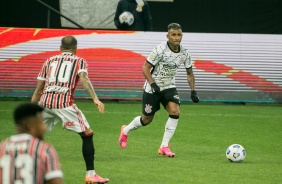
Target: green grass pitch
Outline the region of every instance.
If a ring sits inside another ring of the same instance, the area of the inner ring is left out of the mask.
[[[110,183],[117,184],[174,184],[178,183],[187,184],[205,184],[209,183],[220,184],[232,183],[257,184],[273,184],[282,182],[282,110],[281,105],[248,105],[204,104],[185,103],[181,105],[181,114],[178,127],[171,142],[171,148],[176,154],[176,158],[168,158],[157,154],[162,139],[165,123],[168,117],[167,113],[163,108],[155,115],[155,119],[149,126],[143,127],[129,134],[128,145],[126,149],[121,149],[117,143],[121,125],[129,123],[135,116],[140,115],[141,109],[141,102],[130,103],[122,102],[105,102],[105,114],[99,114],[94,104],[89,101],[77,101],[76,103],[85,115],[94,131],[94,139],[96,151],[95,162],[95,169],[100,176],[110,178]],[[72,132],[62,129],[61,124],[57,124],[52,132],[46,132],[45,140],[53,145],[58,152],[64,174],[64,184],[75,184],[84,183],[85,167],[81,152],[81,140],[79,136]],[[14,128],[11,116],[13,108],[23,101],[0,101],[0,140],[14,133]],[[235,143],[243,145],[247,153],[246,159],[241,163],[230,163],[225,156],[225,152],[228,146]]]

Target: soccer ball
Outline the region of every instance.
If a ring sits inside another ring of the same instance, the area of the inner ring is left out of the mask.
[[[127,11],[123,12],[119,17],[120,24],[121,23],[127,23],[128,25],[132,25],[134,22],[134,16],[132,15],[133,14]]]
[[[231,162],[241,162],[245,159],[246,155],[246,151],[245,151],[244,147],[239,144],[232,144],[232,145],[228,147],[226,151],[226,155],[227,159]]]

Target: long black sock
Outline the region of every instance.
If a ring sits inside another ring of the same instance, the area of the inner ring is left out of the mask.
[[[93,133],[90,134],[85,136],[81,136],[83,142],[82,143],[82,152],[85,162],[86,166],[86,170],[94,170],[94,159],[95,151],[93,139]]]

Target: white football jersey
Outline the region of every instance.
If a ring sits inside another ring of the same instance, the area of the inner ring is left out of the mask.
[[[169,47],[167,41],[165,41],[153,49],[153,50],[147,58],[147,62],[154,66],[153,67],[151,71],[152,78],[153,78],[156,84],[160,87],[161,91],[165,89],[171,88],[175,88],[175,78],[177,71],[177,70],[183,63],[185,68],[189,68],[192,67],[192,63],[190,55],[186,49],[181,45],[180,44],[180,49],[177,53],[172,51]],[[144,90],[149,93],[152,93],[151,87],[147,79],[144,85]]]

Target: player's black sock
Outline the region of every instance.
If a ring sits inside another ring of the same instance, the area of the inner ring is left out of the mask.
[[[93,133],[89,134],[85,136],[81,136],[83,142],[82,143],[82,152],[86,165],[86,170],[94,170],[94,159],[95,151],[93,139]]]
[[[169,115],[170,118],[175,119],[179,119],[179,115]]]

